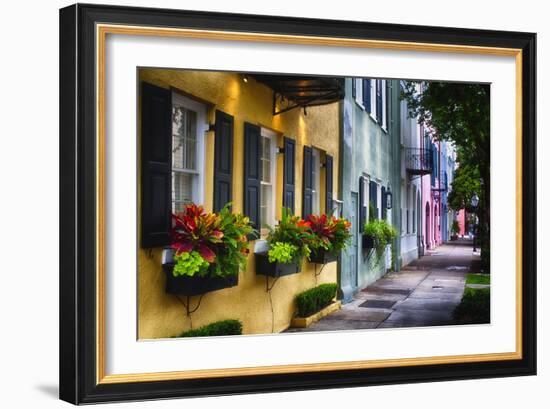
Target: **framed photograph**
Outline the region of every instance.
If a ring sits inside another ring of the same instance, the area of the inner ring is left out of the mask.
[[[60,10],[60,398],[73,404],[105,402],[526,375],[536,374],[536,281],[535,34],[191,11],[86,5],[73,5]]]

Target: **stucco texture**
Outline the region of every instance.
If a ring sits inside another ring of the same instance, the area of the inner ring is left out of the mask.
[[[279,278],[271,290],[271,296],[266,290],[266,277],[256,275],[253,252],[254,242],[250,242],[251,253],[246,271],[240,273],[238,286],[204,294],[198,310],[188,318],[181,300],[164,292],[165,278],[161,266],[161,248],[150,250],[138,248],[138,338],[143,339],[171,337],[191,328],[191,320],[194,328],[222,319],[238,319],[243,323],[243,334],[257,334],[279,332],[287,328],[295,311],[294,298],[297,293],[324,282],[336,282],[337,262],[327,264],[319,275],[315,277],[316,265],[304,262],[302,272]],[[234,73],[157,69],[140,69],[138,79],[165,88],[172,88],[207,105],[208,123],[214,123],[215,110],[220,110],[234,116],[233,189],[233,208],[235,212],[243,212],[243,136],[244,122],[248,122],[271,129],[277,133],[278,145],[282,147],[284,136],[296,139],[296,190],[295,213],[301,215],[302,195],[302,158],[304,145],[313,146],[334,157],[334,198],[338,193],[339,145],[339,110],[338,103],[317,107],[308,108],[307,115],[297,109],[276,116],[272,115],[272,89],[250,78],[244,83],[242,75]],[[203,205],[207,211],[211,211],[213,202],[212,184],[214,155],[214,132],[207,132],[205,140],[205,192]],[[276,219],[281,217],[283,154],[277,156]],[[321,211],[324,211],[324,187],[321,191]],[[191,297],[191,309],[197,304],[199,297]],[[324,169],[321,173],[321,186],[324,186]],[[270,277],[269,286],[274,282]]]

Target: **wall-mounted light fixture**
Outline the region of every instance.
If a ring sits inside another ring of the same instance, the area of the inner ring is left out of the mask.
[[[386,209],[390,210],[393,206],[393,195],[391,191],[391,187],[389,185],[386,192]]]
[[[243,74],[243,78],[242,78],[244,83],[248,83],[248,76],[245,74]]]

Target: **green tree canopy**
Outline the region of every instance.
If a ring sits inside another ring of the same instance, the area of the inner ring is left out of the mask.
[[[477,167],[470,164],[466,164],[458,167],[455,173],[451,191],[448,196],[448,206],[453,210],[457,211],[464,208],[470,211],[472,196],[481,194],[481,188],[479,170]]]
[[[417,118],[420,123],[435,131],[434,139],[453,141],[459,150],[459,162],[479,165],[481,171],[485,164],[488,170],[490,147],[490,88],[488,84],[472,84],[441,82],[425,82],[421,84],[422,92],[417,92],[420,87],[418,82],[408,81],[404,83],[403,98],[407,101],[410,118]],[[483,171],[481,177],[486,176]]]

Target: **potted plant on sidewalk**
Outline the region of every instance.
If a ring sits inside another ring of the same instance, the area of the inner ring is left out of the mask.
[[[349,244],[351,237],[350,229],[351,223],[344,218],[337,218],[333,216],[328,216],[325,214],[319,216],[311,215],[308,218],[313,235],[312,240],[310,245],[311,249],[311,253],[309,257],[309,261],[320,264],[325,264],[336,260],[340,252]]]
[[[310,251],[309,243],[311,243],[312,237],[310,223],[301,219],[300,217],[292,215],[289,209],[283,208],[282,217],[278,225],[273,228],[269,227],[269,233],[267,237],[267,250],[255,253],[256,265],[256,274],[277,277],[300,272],[302,261],[310,255]]]
[[[460,230],[459,223],[457,220],[454,220],[451,227],[451,240],[453,240],[453,241],[458,239],[458,234]]]
[[[245,270],[249,249],[248,236],[254,233],[248,218],[240,214],[233,214],[230,210],[230,204],[226,205],[219,213],[208,213],[200,206],[190,204],[185,207],[183,211],[173,215],[172,243],[164,258],[163,267],[166,277],[166,293],[191,296],[237,285],[239,271]]]

